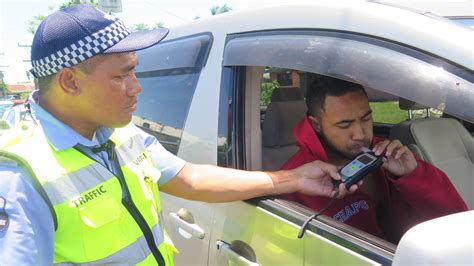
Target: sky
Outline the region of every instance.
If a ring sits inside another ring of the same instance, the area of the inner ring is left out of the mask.
[[[60,4],[67,1],[61,0],[0,0],[0,71],[4,71],[4,81],[8,84],[15,84],[29,81],[25,72],[31,68],[30,63],[25,61],[30,59],[30,50],[27,46],[31,44],[33,35],[27,31],[28,27],[28,23],[35,15],[47,15],[52,12],[48,9],[51,7],[57,8]],[[211,16],[210,8],[215,5],[221,6],[225,4],[231,6],[235,10],[240,10],[254,7],[258,5],[266,5],[277,2],[284,2],[286,1],[266,0],[228,0],[226,1],[214,0],[122,0],[122,12],[114,14],[122,19],[128,26],[140,23],[144,23],[152,25],[158,22],[163,22],[167,28],[185,22],[193,21],[196,16],[203,18]]]
[[[16,84],[19,82],[28,82],[26,71],[31,68],[30,63],[25,61],[29,60],[30,56],[30,50],[28,46],[32,43],[33,35],[27,31],[28,27],[28,23],[35,15],[47,15],[51,13],[50,7],[56,9],[67,0],[0,0],[0,71],[4,71],[4,80],[9,84]],[[227,4],[235,10],[241,10],[266,5],[273,5],[277,3],[290,2],[312,2],[318,0],[121,0],[123,12],[114,14],[119,17],[129,26],[140,23],[145,23],[153,26],[156,22],[163,22],[166,28],[186,22],[192,21],[198,16],[202,18],[211,16],[210,8],[215,5],[221,6]],[[465,1],[470,2],[474,0],[418,0],[415,2],[429,2],[431,7],[434,2],[461,2]],[[398,0],[397,2],[401,2],[408,1],[412,4],[413,0]]]

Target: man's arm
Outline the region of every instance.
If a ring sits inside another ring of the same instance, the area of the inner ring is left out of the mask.
[[[306,164],[295,169],[275,172],[246,171],[207,165],[201,165],[189,163],[168,152],[154,137],[140,130],[140,133],[144,140],[144,144],[154,164],[162,173],[159,183],[160,190],[169,194],[187,199],[211,202],[225,202],[252,198],[260,196],[299,192],[311,195],[320,195],[330,197],[335,193],[331,179],[340,179],[335,166],[319,161]],[[342,183],[339,188],[338,197],[342,197],[349,192]],[[358,186],[354,185],[350,191],[356,190]]]
[[[340,179],[336,166],[319,161],[316,161],[294,169],[275,172],[245,171],[219,167],[210,165],[200,165],[187,163],[175,177],[163,185],[159,190],[180,197],[192,200],[196,200],[210,202],[226,202],[238,200],[243,200],[260,196],[273,195],[296,192],[312,195],[318,195],[331,197],[335,192],[331,179]],[[348,192],[342,184],[339,188],[339,197],[343,197]],[[358,187],[354,185],[350,190],[353,191]]]
[[[383,167],[388,170],[387,180],[395,187],[390,194],[391,207],[390,211],[397,228],[392,228],[390,232],[394,234],[396,241],[411,227],[421,222],[457,212],[466,211],[467,207],[463,200],[445,173],[428,163],[416,158],[411,151],[397,140],[385,140],[375,145],[373,150],[378,155],[382,154],[387,156],[387,161]]]
[[[0,164],[0,196],[4,198],[6,202],[4,210],[8,217],[8,226],[3,229],[0,233],[0,265],[52,265],[53,261],[54,247],[54,224],[49,207],[39,193],[35,190],[30,181],[30,176],[24,171],[18,167]]]

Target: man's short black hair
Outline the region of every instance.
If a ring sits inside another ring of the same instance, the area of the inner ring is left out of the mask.
[[[36,80],[38,89],[39,89],[39,94],[41,95],[45,95],[46,93],[50,88],[54,79],[55,75],[56,74],[53,74],[51,75],[37,78]]]
[[[313,81],[307,91],[306,98],[306,102],[308,109],[308,115],[315,116],[319,116],[324,109],[325,104],[325,100],[327,96],[332,96],[339,97],[344,95],[347,93],[356,91],[361,90],[367,95],[363,87],[359,84],[347,81],[341,79],[333,78],[325,76],[320,76],[315,80]]]

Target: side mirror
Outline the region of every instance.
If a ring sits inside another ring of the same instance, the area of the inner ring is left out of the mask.
[[[465,212],[449,215],[421,223],[415,226],[405,233],[398,245],[394,256],[393,265],[474,265],[474,248],[473,244],[474,236],[474,229],[473,225],[474,217],[474,211],[467,211]]]

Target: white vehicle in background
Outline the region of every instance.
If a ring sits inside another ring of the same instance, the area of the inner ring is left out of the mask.
[[[471,211],[440,218],[420,224],[408,231],[397,245],[351,227],[323,215],[312,221],[302,239],[297,238],[299,227],[314,212],[305,206],[273,197],[268,197],[224,204],[211,204],[185,200],[162,193],[164,222],[177,248],[183,251],[175,256],[177,265],[366,265],[473,264],[474,152],[473,129],[474,117],[474,31],[443,19],[378,3],[353,1],[344,2],[318,2],[307,4],[275,5],[271,7],[240,12],[231,12],[172,28],[163,43],[137,53],[140,61],[136,74],[143,88],[133,122],[158,138],[167,149],[188,161],[249,170],[277,170],[298,148],[292,135],[293,125],[305,115],[304,91],[319,74],[361,83],[367,90],[373,107],[390,108],[390,119],[374,116],[374,135],[399,138],[423,158],[445,171],[469,206]],[[394,118],[393,113],[402,114]]]
[[[27,107],[25,106],[24,101],[20,101],[18,99],[15,103],[11,101],[9,107],[5,109],[2,115],[1,116],[0,122],[0,126],[2,130],[7,130],[16,126],[22,121],[27,121],[31,120],[31,118],[28,113]]]
[[[0,102],[0,119],[1,117],[0,122],[0,134],[1,136],[2,132],[10,128],[10,125],[5,121],[3,119],[3,114],[13,106],[13,102],[9,99],[1,99]]]
[[[0,117],[3,114],[6,109],[10,108],[13,104],[11,100],[0,100]]]

